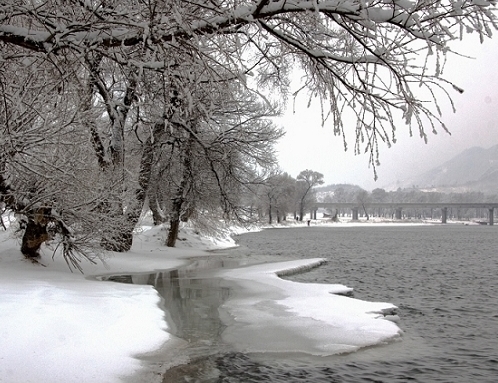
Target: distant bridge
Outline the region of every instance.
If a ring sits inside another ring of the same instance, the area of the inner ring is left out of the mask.
[[[318,208],[340,209],[352,209],[352,220],[358,220],[358,212],[362,209],[389,208],[395,210],[395,219],[402,219],[402,213],[403,209],[441,209],[441,219],[442,223],[447,223],[448,208],[453,209],[488,209],[488,225],[494,225],[494,209],[498,209],[498,203],[491,203],[487,202],[477,203],[450,203],[446,202],[428,203],[413,203],[385,202],[381,203],[373,202],[363,204],[359,202],[343,203],[335,202],[327,203],[324,202],[320,203],[314,203],[311,212],[313,219],[316,219],[316,215]]]

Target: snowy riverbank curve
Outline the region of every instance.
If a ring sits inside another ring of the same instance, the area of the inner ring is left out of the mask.
[[[180,248],[173,249],[162,246],[162,228],[154,228],[137,235],[131,252],[108,257],[107,268],[102,265],[83,264],[87,276],[70,272],[61,256],[52,260],[52,250],[45,249],[41,261],[46,267],[23,260],[18,249],[18,243],[5,232],[0,233],[0,334],[0,376],[3,383],[32,382],[42,383],[103,381],[111,383],[141,372],[145,366],[137,355],[153,352],[164,346],[173,345],[157,291],[150,286],[128,285],[86,279],[88,275],[133,273],[176,268],[187,263],[187,258],[209,255],[201,249],[212,248],[213,243],[200,241],[184,233]],[[389,304],[365,302],[337,295],[351,289],[341,285],[325,285],[303,284],[282,280],[276,273],[316,266],[323,260],[302,260],[293,262],[260,265],[220,271],[220,275],[242,287],[220,308],[228,326],[223,335],[224,339],[239,349],[273,351],[299,350],[320,355],[341,352],[353,351],[361,347],[387,341],[401,333],[394,323],[381,319],[383,310],[395,307]]]

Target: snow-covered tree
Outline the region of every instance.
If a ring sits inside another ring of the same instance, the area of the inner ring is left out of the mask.
[[[47,145],[72,133],[73,148],[74,162],[88,166],[88,181],[80,191],[83,196],[97,182],[101,201],[93,211],[111,216],[116,230],[103,234],[105,247],[121,250],[129,249],[131,229],[151,187],[156,187],[150,153],[156,142],[152,136],[164,134],[180,110],[192,121],[200,121],[183,128],[183,150],[178,151],[176,174],[182,181],[189,166],[189,143],[202,146],[196,136],[210,124],[192,112],[202,106],[205,117],[221,110],[217,95],[225,91],[230,102],[236,100],[234,89],[246,88],[272,100],[286,100],[291,76],[296,68],[302,75],[302,91],[309,90],[308,97],[321,99],[323,115],[338,135],[346,137],[346,122],[352,116],[357,120],[352,133],[355,150],[369,151],[374,167],[378,161],[379,142],[393,143],[399,119],[403,118],[407,126],[425,139],[428,131],[443,127],[439,106],[441,94],[451,103],[451,92],[462,90],[450,80],[443,78],[444,63],[450,51],[448,43],[470,33],[478,35],[481,40],[491,36],[496,26],[495,1],[477,0],[460,1],[360,0],[303,0],[211,1],[151,0],[144,2],[132,0],[81,1],[72,0],[18,1],[9,0],[0,4],[0,64],[3,90],[2,145],[11,146],[13,134],[12,124],[29,133],[26,139],[33,153],[44,150],[39,162],[24,167],[24,150],[12,157],[8,149],[0,157],[0,198],[10,209],[19,210],[18,201],[39,201],[39,206],[45,208],[54,204],[50,191],[41,198],[26,198],[31,190],[21,176],[20,165],[27,180],[51,179],[49,168],[60,167],[62,177],[72,174],[60,165],[64,156],[55,158]],[[92,197],[75,201],[71,210],[90,211]],[[197,101],[201,87],[206,95],[201,103]],[[45,211],[48,220],[56,220],[50,209]],[[93,150],[93,164],[89,160],[89,149]],[[220,167],[219,172],[230,172],[231,168]],[[175,104],[180,93],[183,98],[180,105]],[[17,76],[23,87],[14,84]]]
[[[208,78],[225,78],[228,69],[234,79],[242,79],[253,72],[260,85],[285,89],[294,62],[300,66],[304,74],[304,87],[310,89],[310,95],[320,97],[337,133],[344,134],[343,118],[349,110],[357,119],[355,143],[372,153],[372,163],[376,160],[378,140],[392,143],[397,111],[403,116],[410,129],[415,128],[422,137],[426,137],[426,126],[437,128],[432,122],[440,122],[439,109],[430,109],[415,88],[424,87],[435,105],[441,91],[445,94],[458,86],[442,78],[442,70],[446,55],[449,51],[448,42],[461,38],[467,33],[475,33],[482,39],[489,37],[496,26],[495,1],[479,0],[457,1],[365,0],[332,0],[316,1],[296,0],[220,1],[214,2],[198,1],[184,2],[179,0],[138,2],[134,1],[79,2],[62,0],[51,0],[42,2],[18,1],[0,5],[0,39],[3,43],[24,48],[27,54],[63,55],[71,52],[80,57],[89,51],[99,52],[122,67],[134,67],[141,71],[150,69],[174,72],[180,56],[203,63]]]
[[[3,52],[4,61],[0,71],[0,200],[8,210],[20,215],[21,226],[24,230],[21,246],[22,253],[28,257],[36,257],[42,243],[56,237],[60,240],[64,256],[71,266],[77,266],[79,257],[94,258],[84,250],[92,243],[92,238],[85,236],[76,236],[74,223],[78,222],[76,232],[86,227],[98,232],[100,226],[89,222],[87,212],[96,206],[96,175],[99,169],[86,159],[92,155],[85,132],[80,126],[75,84],[66,82],[53,65],[42,58],[19,56],[19,52],[12,50]],[[103,222],[101,217],[90,220]]]
[[[219,221],[220,217],[246,219],[245,208],[240,198],[253,185],[261,180],[260,172],[276,163],[273,146],[282,133],[268,118],[276,116],[277,108],[236,81],[231,81],[220,86],[214,83],[203,82],[204,77],[195,73],[194,68],[190,67],[190,77],[175,78],[175,86],[166,91],[175,99],[165,101],[166,113],[158,119],[151,129],[153,133],[146,141],[149,146],[143,153],[149,153],[149,172],[148,189],[149,205],[158,221],[169,221],[170,227],[167,244],[174,247],[180,222],[190,220],[199,225],[207,226],[210,217],[211,222]]]
[[[268,223],[272,225],[275,212],[277,223],[281,222],[281,220],[285,218],[288,213],[294,210],[294,204],[296,192],[296,180],[287,173],[279,171],[276,171],[267,178],[261,192],[262,199],[265,203],[265,207],[268,212]]]
[[[299,220],[302,221],[304,215],[305,209],[310,202],[314,202],[315,197],[313,192],[313,188],[324,183],[323,176],[321,173],[307,169],[300,172],[296,179],[297,181],[297,189],[299,204]]]
[[[371,202],[371,194],[367,191],[363,189],[360,189],[356,194],[355,202],[356,202],[361,206],[363,210],[367,220],[369,220],[369,215],[367,209],[368,204]]]

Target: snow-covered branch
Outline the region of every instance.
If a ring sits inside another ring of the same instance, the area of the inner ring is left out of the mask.
[[[348,118],[353,116],[352,138],[356,152],[369,151],[372,165],[378,164],[379,142],[394,143],[398,120],[404,119],[410,133],[416,132],[424,139],[442,123],[440,104],[458,85],[440,76],[449,51],[447,43],[472,32],[486,39],[497,29],[496,2],[483,0],[437,1],[387,0],[261,0],[251,1],[107,0],[103,2],[80,0],[22,0],[0,3],[0,91],[0,189],[4,202],[13,205],[26,198],[25,206],[53,208],[76,219],[81,233],[98,233],[107,249],[122,250],[131,247],[132,229],[147,199],[173,220],[189,219],[197,211],[236,210],[242,190],[275,165],[272,144],[282,133],[264,118],[276,115],[289,96],[290,82],[296,68],[303,76],[295,95],[307,90],[309,99],[318,98],[323,108],[322,117],[347,144]]]

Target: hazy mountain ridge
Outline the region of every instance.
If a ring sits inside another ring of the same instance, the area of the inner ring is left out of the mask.
[[[475,191],[490,192],[496,192],[498,189],[498,144],[487,149],[480,147],[473,147],[465,150],[445,163],[419,175],[411,178],[397,185],[402,188],[413,187],[421,189],[437,189],[438,191],[455,192]]]

